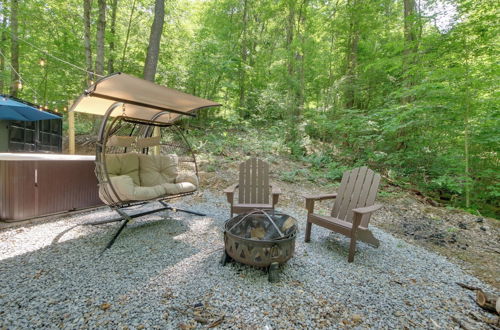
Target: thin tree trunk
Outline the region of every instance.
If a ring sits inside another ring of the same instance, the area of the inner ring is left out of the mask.
[[[355,93],[357,77],[357,59],[358,51],[359,33],[359,13],[357,12],[358,6],[357,0],[348,3],[349,9],[349,33],[346,57],[346,67],[345,74],[346,78],[345,89],[345,108],[353,108],[355,105]]]
[[[104,55],[105,37],[106,15],[106,0],[98,0],[98,16],[96,34],[96,46],[95,73],[95,79],[98,79],[98,77],[104,75]],[[93,133],[97,134],[100,126],[101,120],[100,116],[94,116],[93,127]]]
[[[5,84],[4,81],[5,63],[5,59],[3,55],[6,53],[5,48],[6,43],[7,39],[6,28],[6,18],[3,14],[2,17],[2,23],[1,27],[2,31],[0,37],[0,52],[3,56],[0,56],[0,94],[4,94],[4,88]]]
[[[469,53],[467,49],[466,50],[465,67],[466,71],[465,76],[466,81],[465,84],[465,105],[464,128],[464,149],[465,165],[464,174],[466,179],[465,186],[465,198],[466,208],[470,207],[470,168],[470,153],[469,148],[470,144],[469,129],[469,122],[471,105],[470,84],[470,72]],[[464,43],[465,47],[467,47],[465,41]]]
[[[296,117],[297,123],[299,123],[303,111],[305,100],[304,96],[305,84],[304,67],[305,45],[305,37],[307,6],[307,0],[303,0],[299,11],[299,15],[297,25],[297,35],[300,41],[300,49],[296,51],[295,55],[295,59],[297,63],[297,79],[299,83],[297,87],[296,96],[297,94],[297,106],[295,115]]]
[[[417,30],[418,26],[417,21],[417,12],[415,0],[403,0],[404,6],[404,39],[405,43],[403,55],[403,66],[404,84],[407,89],[409,89],[413,86],[415,82],[411,72],[412,67],[415,61],[416,54],[418,49],[417,40]],[[413,98],[409,95],[403,97],[402,103],[409,103],[413,101]]]
[[[95,73],[98,75],[104,75],[104,59],[105,37],[106,15],[106,0],[98,0],[98,18],[96,36],[96,54]]]
[[[292,76],[294,71],[293,60],[293,56],[292,43],[294,39],[295,16],[295,0],[288,0],[288,13],[286,33],[286,48],[288,52],[288,61],[287,65],[288,75]]]
[[[298,115],[299,111],[298,89],[297,74],[296,69],[298,62],[298,53],[296,48],[293,44],[295,38],[296,18],[296,7],[297,5],[296,0],[288,0],[287,3],[288,9],[288,13],[286,31],[287,68],[287,75],[286,79],[288,82],[288,127],[286,139],[289,146],[291,154],[295,155],[299,154],[298,131]]]
[[[243,23],[242,37],[241,46],[241,57],[239,65],[239,103],[240,113],[243,118],[247,117],[248,113],[246,108],[245,91],[246,93],[245,87],[246,73],[247,51],[247,35],[248,13],[248,0],[243,0],[243,15],[242,19]]]
[[[15,97],[17,96],[19,88],[21,82],[18,74],[19,70],[19,54],[18,31],[18,0],[11,0],[11,14],[10,18],[12,38],[11,41],[11,64],[13,69],[11,73],[11,81],[10,94]]]
[[[89,72],[85,83],[85,88],[89,83],[90,81],[95,80],[93,76],[90,72],[93,72],[92,61],[91,35],[91,12],[92,0],[83,0],[84,14],[84,38],[85,56],[87,71]]]
[[[116,20],[118,4],[118,0],[113,0],[112,4],[111,5],[111,16],[110,31],[109,50],[108,59],[109,57],[108,64],[108,74],[110,74],[114,72],[115,49],[116,33]]]
[[[418,47],[417,42],[417,13],[415,0],[403,0],[404,8],[404,40],[403,63],[403,84],[406,90],[404,95],[401,100],[401,104],[406,104],[411,103],[414,99],[411,94],[411,89],[415,83],[415,79],[412,73],[412,68],[415,64],[415,60]],[[407,146],[406,140],[408,140],[406,129],[402,128],[397,133],[397,137],[399,141],[397,145],[397,150],[404,150]]]
[[[151,30],[145,63],[144,70],[144,79],[151,81],[154,81],[155,76],[156,72],[159,55],[160,44],[161,36],[163,29],[164,19],[165,15],[164,0],[155,0],[154,18]]]
[[[130,15],[128,24],[127,29],[126,37],[124,45],[122,57],[120,67],[120,71],[123,71],[124,67],[126,53],[128,44],[133,16],[135,10],[136,0],[134,0],[132,4],[132,7]]]

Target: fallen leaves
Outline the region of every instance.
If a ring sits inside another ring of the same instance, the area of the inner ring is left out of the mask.
[[[104,303],[99,306],[101,310],[105,311],[109,309],[111,306],[112,305],[108,303]]]
[[[224,320],[225,316],[223,315],[221,318],[215,321],[208,326],[208,328],[213,328],[221,324]]]

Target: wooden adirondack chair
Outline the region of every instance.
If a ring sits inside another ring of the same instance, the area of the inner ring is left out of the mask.
[[[349,251],[348,262],[353,262],[356,246],[356,242],[358,239],[376,247],[379,247],[379,242],[368,228],[371,214],[382,206],[374,204],[380,181],[380,175],[365,167],[360,167],[350,171],[346,171],[343,175],[338,193],[313,196],[305,196],[306,200],[306,208],[308,212],[305,239],[305,243],[310,241],[312,223],[342,234],[350,238],[350,247]],[[336,199],[330,216],[325,216],[314,213],[314,202],[329,199]]]
[[[255,158],[251,158],[240,164],[239,183],[231,186],[224,190],[228,201],[231,205],[231,209],[230,213],[232,218],[234,213],[238,214],[248,212],[255,209],[274,210],[274,206],[278,202],[279,194],[281,193],[280,189],[274,186],[269,183],[269,167],[266,162]],[[238,189],[238,202],[234,204],[234,194]]]

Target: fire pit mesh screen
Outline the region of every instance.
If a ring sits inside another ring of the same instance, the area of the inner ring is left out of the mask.
[[[277,212],[269,214],[262,210],[256,210],[246,214],[239,215],[226,222],[224,236],[226,253],[235,260],[243,263],[260,267],[268,267],[272,262],[283,263],[290,259],[293,255],[295,246],[295,240],[297,229],[297,223],[294,218],[282,213]]]

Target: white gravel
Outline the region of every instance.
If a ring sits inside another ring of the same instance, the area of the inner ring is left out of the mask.
[[[228,215],[228,206],[223,197],[207,191],[200,195],[176,201],[175,205],[207,213],[205,218],[182,213],[162,212],[138,219],[125,229],[112,248],[99,257],[100,252],[117,228],[117,223],[98,226],[74,226],[85,222],[116,217],[107,207],[89,212],[43,220],[32,225],[0,230],[0,328],[110,328],[201,328],[218,324],[222,328],[365,328],[456,328],[454,316],[479,328],[485,326],[466,318],[469,312],[484,315],[471,298],[472,293],[454,284],[460,282],[493,290],[443,257],[404,242],[377,228],[372,228],[382,244],[377,250],[360,242],[354,263],[347,263],[348,240],[314,225],[311,243],[304,243],[305,211],[278,208],[296,217],[300,226],[295,255],[282,270],[280,283],[271,284],[262,270],[238,264],[232,264],[222,267],[219,263],[223,248],[222,227]],[[150,204],[141,209],[159,206]]]

